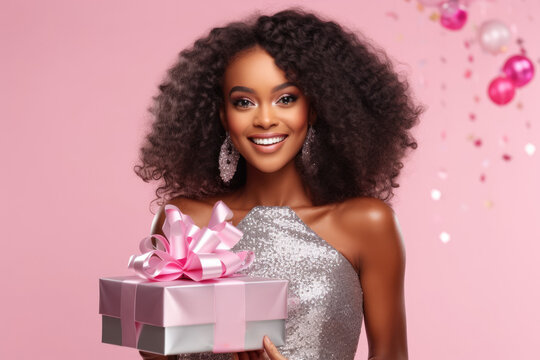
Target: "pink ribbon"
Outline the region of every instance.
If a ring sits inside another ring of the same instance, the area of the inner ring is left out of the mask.
[[[182,213],[175,205],[165,205],[166,217],[162,229],[165,236],[154,234],[143,239],[139,244],[141,255],[132,255],[127,266],[133,269],[140,277],[158,281],[169,281],[184,277],[197,281],[226,277],[251,265],[255,256],[252,251],[240,251],[235,253],[229,250],[241,239],[243,233],[228,221],[232,219],[233,213],[222,201],[218,201],[214,206],[208,226],[201,229],[193,221],[191,217]],[[155,239],[155,245],[151,240]]]

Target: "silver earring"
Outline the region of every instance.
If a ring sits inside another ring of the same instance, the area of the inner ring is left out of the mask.
[[[305,140],[303,145],[301,154],[302,160],[302,161],[306,167],[310,167],[309,166],[311,162],[312,148],[315,136],[315,131],[313,130],[313,126],[309,126]]]
[[[233,177],[236,171],[240,155],[234,146],[231,140],[229,133],[227,132],[225,140],[221,147],[219,158],[219,164],[220,176],[225,183],[229,183]]]

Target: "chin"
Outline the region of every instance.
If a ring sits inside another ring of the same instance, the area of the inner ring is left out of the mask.
[[[275,173],[281,170],[287,166],[293,165],[294,167],[294,158],[287,162],[277,161],[276,161],[261,163],[262,162],[256,163],[249,163],[249,165],[255,168],[259,171],[266,174],[270,174]]]

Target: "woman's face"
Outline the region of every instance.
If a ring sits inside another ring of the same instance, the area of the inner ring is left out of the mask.
[[[306,135],[310,114],[308,101],[296,86],[288,81],[283,71],[276,66],[273,58],[264,50],[257,46],[239,54],[228,66],[224,75],[223,91],[224,95],[224,106],[220,111],[220,117],[223,125],[230,135],[233,144],[250,165],[265,173],[272,173],[291,163],[301,148]]]

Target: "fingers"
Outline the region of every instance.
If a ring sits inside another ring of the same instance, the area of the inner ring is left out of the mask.
[[[264,351],[265,350],[253,350],[255,351],[251,351],[236,353],[234,353],[232,359],[235,360],[269,360]]]
[[[267,354],[271,360],[287,360],[286,358],[281,355],[277,348],[271,341],[268,337],[269,336],[264,336],[263,341],[263,345],[265,350]]]

